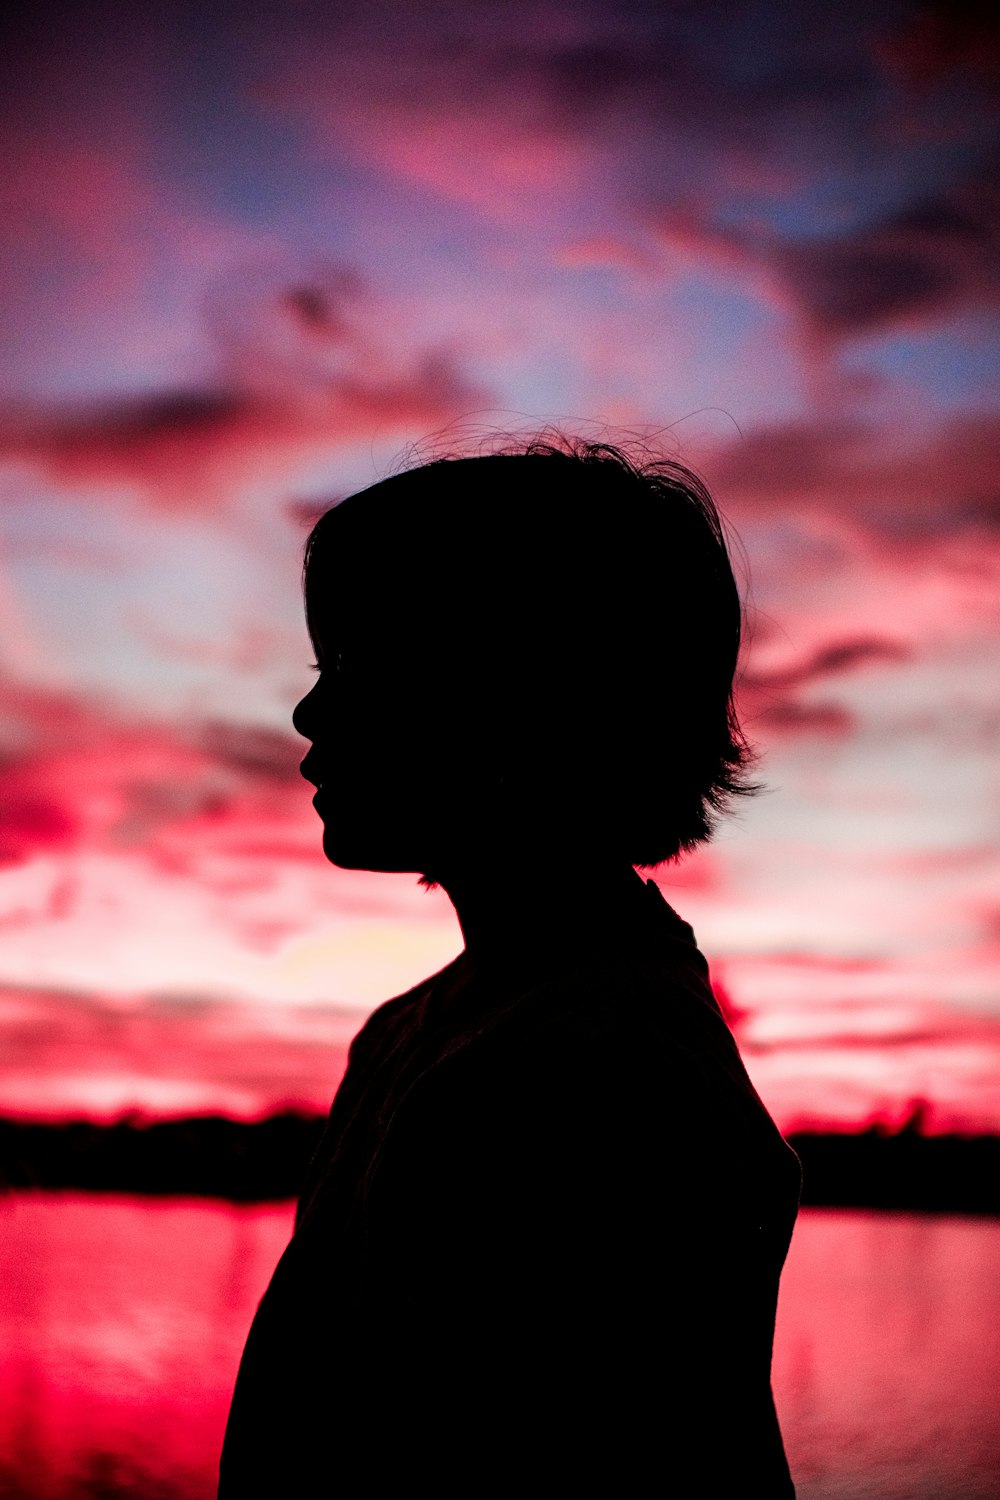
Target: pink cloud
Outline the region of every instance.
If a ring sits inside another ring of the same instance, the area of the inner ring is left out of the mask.
[[[345,1067],[348,1044],[361,1023],[358,1013],[327,1007],[273,1007],[184,996],[145,996],[129,998],[0,986],[0,1043],[6,1060],[0,1084],[0,1114],[38,1119],[88,1118],[108,1121],[129,1113],[154,1118],[221,1112],[235,1118],[254,1119],[286,1109],[325,1114]]]
[[[737,1034],[747,1070],[783,1130],[863,1129],[873,1124],[899,1125],[920,1102],[927,1132],[999,1132],[1000,1126],[997,1081],[1000,1076],[1000,1023],[996,1015],[930,997],[937,981],[931,964],[907,966],[869,958],[837,959],[820,955],[775,953],[767,956],[744,954],[713,963],[738,1006]]]
[[[357,1012],[321,1006],[244,1004],[179,995],[113,997],[7,986],[0,995],[0,1032],[6,1063],[0,1086],[0,1112],[21,1117],[114,1119],[128,1112],[158,1118],[216,1111],[251,1120],[287,1108],[325,1113],[345,1065],[347,1045],[362,1020]],[[760,1009],[737,1002],[719,977],[718,994],[732,1016],[749,1073],[782,1129],[859,1129],[877,1121],[899,1124],[919,1098],[928,1102],[928,1130],[1000,1130],[994,1081],[1000,1072],[1000,1027],[993,1021],[932,1005],[869,1004],[855,1000]]]
[[[858,669],[874,663],[894,662],[907,659],[911,653],[905,645],[891,637],[860,636],[855,638],[826,642],[804,659],[789,665],[764,671],[748,672],[741,680],[744,687],[779,689],[798,687],[816,680]]]
[[[557,250],[554,262],[559,266],[573,269],[610,268],[632,273],[647,279],[662,272],[662,261],[658,256],[626,239],[611,235],[569,241]]]
[[[307,852],[306,827],[311,821],[307,790],[297,768],[307,746],[291,729],[285,734],[252,724],[239,727],[206,719],[182,728],[129,718],[66,694],[37,689],[7,679],[0,683],[0,700],[11,738],[0,773],[0,798],[6,811],[0,830],[0,860],[19,864],[37,853],[74,848],[129,849],[176,864],[185,847],[192,862],[206,836],[218,841],[224,834],[231,849],[243,837],[252,843],[267,839],[276,853],[280,842],[286,858],[302,857]],[[308,842],[314,855],[317,838]]]
[[[324,388],[305,395],[299,391],[267,395],[226,388],[167,392],[151,397],[53,409],[35,409],[9,415],[0,428],[0,453],[36,464],[57,483],[70,489],[103,485],[130,487],[160,509],[179,512],[224,504],[241,485],[286,482],[305,459],[328,454],[352,441],[438,427],[465,411],[490,405],[488,394],[464,377],[448,352],[425,351],[400,370],[366,370],[358,366],[330,378]]]
[[[747,703],[747,694],[741,693],[740,700],[744,726],[755,735],[765,733],[770,741],[791,736],[818,735],[828,739],[849,740],[858,725],[853,714],[843,706],[832,702],[806,703],[783,697],[760,706]]]
[[[279,61],[255,87],[255,99],[265,110],[306,123],[319,148],[336,160],[348,159],[372,172],[391,177],[503,223],[550,222],[555,205],[594,173],[593,157],[571,120],[552,107],[552,84],[545,71],[550,48],[559,56],[564,46],[552,37],[544,7],[533,6],[521,42],[512,43],[509,29],[499,36],[488,19],[469,11],[458,24],[442,13],[435,28],[402,5],[392,7],[391,33],[363,18],[352,18],[339,25],[312,29],[307,37],[285,41]]]
[[[804,657],[767,666],[758,664],[755,654],[737,682],[737,700],[743,724],[754,735],[765,735],[771,744],[776,739],[815,734],[829,739],[848,740],[858,728],[855,713],[833,699],[816,699],[813,691],[818,683],[822,687],[831,678],[908,660],[912,654],[909,647],[890,637],[862,636],[819,643]]]
[[[140,181],[132,164],[97,147],[71,138],[39,139],[25,133],[14,139],[7,137],[8,163],[0,189],[0,210],[4,218],[6,243],[19,259],[47,262],[60,253],[101,273],[94,297],[126,293],[141,281],[148,269],[148,257],[143,251],[139,228],[148,215],[162,217],[163,202],[153,188]]]
[[[735,506],[740,513],[755,516],[783,510],[799,511],[814,507],[841,518],[858,545],[866,533],[891,540],[900,553],[939,547],[943,539],[960,532],[980,534],[987,548],[1000,520],[994,458],[1000,438],[1000,414],[974,411],[941,420],[929,430],[887,432],[859,421],[836,418],[805,418],[753,430],[706,453],[702,466],[724,508]]]
[[[78,359],[96,355],[108,367],[140,372],[139,385],[148,385],[151,372],[190,371],[198,355],[197,311],[200,287],[255,258],[288,255],[282,235],[266,228],[251,228],[211,208],[187,201],[183,185],[156,172],[145,125],[124,126],[112,145],[92,128],[88,111],[63,132],[44,121],[34,132],[21,124],[2,133],[9,165],[0,192],[5,252],[0,284],[18,314],[7,321],[4,337],[12,372],[47,361],[57,373],[70,353]]]
[[[958,1023],[946,1030],[889,1044],[883,1039],[841,1041],[825,1038],[801,1047],[781,1046],[766,1050],[747,1044],[743,1055],[749,1074],[783,1130],[861,1130],[877,1123],[899,1127],[919,1104],[924,1107],[927,1133],[1000,1133],[1000,1110],[996,1105],[997,1080],[1000,1075],[1000,1029],[973,1028],[967,1037]]]
[[[313,138],[334,160],[348,158],[510,223],[541,222],[558,219],[568,188],[594,199],[615,197],[615,160],[627,151],[622,187],[634,203],[636,182],[676,182],[707,170],[745,182],[752,164],[762,180],[787,182],[794,173],[776,159],[785,158],[790,127],[810,137],[834,125],[837,136],[853,136],[845,107],[869,98],[873,73],[867,55],[832,57],[823,40],[823,15],[811,16],[808,32],[818,37],[762,77],[732,66],[732,54],[746,40],[719,17],[719,45],[707,48],[694,41],[689,23],[664,10],[637,26],[605,6],[574,13],[531,0],[507,8],[502,26],[484,9],[436,13],[433,25],[401,3],[388,6],[376,25],[368,15],[349,15],[334,24],[306,25],[282,41],[276,66],[268,68],[254,95],[264,107],[309,124]]]
[[[155,171],[154,123],[119,100],[124,116],[112,143],[88,109],[65,131],[49,118],[34,129],[9,127],[5,136],[11,167],[0,190],[7,248],[5,289],[12,306],[31,311],[8,325],[18,364],[50,347],[55,370],[84,333],[101,330],[100,354],[108,365],[141,372],[132,384],[144,394],[53,402],[8,399],[0,424],[0,456],[33,462],[65,488],[124,487],[166,510],[185,510],[221,503],[245,483],[287,484],[299,466],[350,442],[437,427],[468,410],[492,404],[490,394],[462,373],[459,352],[448,342],[403,349],[389,331],[399,321],[350,266],[304,263],[279,231],[246,225],[185,198],[184,184]]]
[[[70,809],[34,789],[27,777],[19,777],[16,772],[5,772],[2,777],[3,818],[0,827],[0,863],[18,863],[39,850],[59,849],[75,842],[79,827]]]
[[[405,116],[394,121],[386,120],[377,136],[371,135],[366,118],[349,124],[342,137],[354,138],[357,157],[367,165],[375,165],[419,186],[505,222],[528,219],[541,223],[554,194],[563,195],[578,186],[586,171],[586,158],[579,144],[545,135],[508,116],[499,127],[496,119],[478,120],[470,114],[455,119],[437,118],[416,122]]]
[[[787,638],[776,632],[757,633],[747,648],[747,660],[736,681],[736,699],[741,722],[752,737],[762,737],[772,749],[779,742],[811,735],[847,743],[858,730],[857,714],[836,696],[836,680],[854,675],[879,672],[910,661],[914,654],[912,646],[897,637],[868,634],[840,637],[823,635],[823,621],[813,621],[815,636],[810,646],[808,633],[798,632],[804,638],[798,652],[789,657]]]

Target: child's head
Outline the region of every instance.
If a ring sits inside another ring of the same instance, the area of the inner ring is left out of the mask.
[[[705,487],[685,468],[667,461],[640,466],[607,445],[537,443],[513,452],[429,462],[352,495],[320,516],[306,544],[304,579],[307,621],[322,675],[293,715],[297,730],[315,743],[302,768],[323,789],[318,796],[328,858],[347,867],[422,871],[429,883],[452,864],[534,850],[557,857],[590,849],[650,867],[707,838],[728,797],[741,791],[749,753],[733,711],[732,688],[740,644],[741,605],[719,517]]]

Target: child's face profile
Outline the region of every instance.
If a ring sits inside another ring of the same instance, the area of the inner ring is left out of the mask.
[[[316,683],[293,710],[293,725],[312,745],[301,765],[302,775],[318,786],[313,802],[324,826],[323,847],[328,859],[339,867],[387,871],[422,871],[440,861],[442,853],[460,840],[463,826],[474,820],[475,778],[469,775],[480,757],[464,752],[463,692],[434,657],[433,637],[419,636],[370,588],[361,598],[349,585],[331,592],[339,607],[322,615],[312,634],[319,670]]]

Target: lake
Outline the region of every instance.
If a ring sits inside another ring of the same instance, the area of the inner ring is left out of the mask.
[[[0,1198],[0,1494],[11,1500],[210,1500],[215,1492],[218,1453],[237,1364],[253,1311],[291,1229],[293,1205],[237,1206],[218,1201],[33,1193]],[[1000,1362],[1000,1224],[997,1220],[813,1208],[801,1211],[783,1278],[774,1359],[774,1390],[799,1500],[994,1500],[1000,1497],[1000,1434],[997,1420]]]

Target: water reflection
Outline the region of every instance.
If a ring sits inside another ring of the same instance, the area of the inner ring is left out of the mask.
[[[997,1500],[1000,1469],[1000,1429],[995,1418],[1000,1387],[1000,1224],[996,1220],[814,1209],[801,1214],[782,1281],[773,1371],[775,1392],[790,1462],[802,1500]]]
[[[0,1199],[0,1493],[14,1500],[210,1500],[215,1490],[217,1457],[239,1356],[254,1308],[291,1230],[292,1206],[244,1207],[215,1202],[37,1194]],[[985,1500],[995,1496],[1000,1457],[994,1407],[1000,1376],[1000,1225],[993,1221],[805,1209],[801,1214],[783,1280],[775,1350],[774,1391],[801,1500]]]
[[[4,1199],[0,1281],[0,1492],[29,1500],[137,1496],[150,1500],[199,1500],[215,1493],[217,1457],[239,1356],[253,1310],[291,1229],[291,1206],[246,1208],[222,1203],[53,1195]]]

